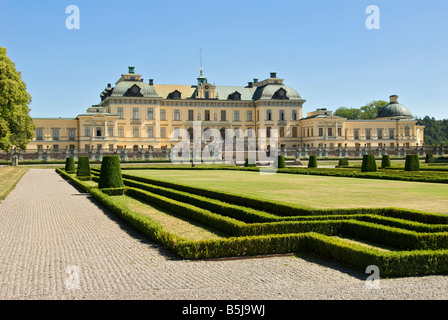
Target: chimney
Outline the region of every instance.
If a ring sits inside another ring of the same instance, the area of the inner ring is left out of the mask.
[[[151,85],[152,87],[153,83],[153,79],[149,79],[149,85]]]
[[[248,82],[248,87],[251,88],[253,87],[253,83],[252,82]]]
[[[390,98],[390,103],[398,103],[398,96],[396,95],[391,95]]]
[[[134,72],[135,67],[133,66],[129,66],[128,69],[128,73],[133,74]]]
[[[254,78],[253,81],[254,84],[258,83],[259,79],[258,78]]]
[[[111,84],[109,82],[107,85],[108,88],[111,88]]]
[[[270,74],[270,78],[276,78],[277,77],[275,72],[271,72]]]

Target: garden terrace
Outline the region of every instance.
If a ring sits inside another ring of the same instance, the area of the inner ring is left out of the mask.
[[[446,273],[448,269],[448,216],[438,213],[431,213],[401,208],[359,208],[317,209],[293,204],[281,200],[277,201],[252,197],[248,195],[202,187],[189,183],[182,183],[146,177],[139,171],[122,170],[126,193],[117,195],[114,189],[98,189],[96,184],[100,171],[92,167],[93,181],[79,181],[75,175],[56,169],[62,176],[83,190],[91,193],[92,197],[147,236],[168,248],[185,259],[203,259],[271,254],[310,252],[317,255],[333,259],[362,272],[370,265],[378,265],[381,277],[395,277]],[[222,171],[223,175],[240,175],[243,180],[248,173],[259,176],[256,172]],[[183,171],[192,181],[196,179],[198,171]],[[163,171],[147,170],[147,174],[155,176]]]

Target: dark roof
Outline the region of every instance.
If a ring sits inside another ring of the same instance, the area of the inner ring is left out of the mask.
[[[403,118],[413,118],[413,116],[409,109],[403,105],[397,102],[391,102],[391,103],[384,107],[380,109],[378,113],[377,118],[398,118],[396,117]]]

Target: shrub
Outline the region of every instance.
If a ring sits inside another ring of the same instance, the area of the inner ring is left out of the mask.
[[[434,158],[432,154],[426,154],[425,163],[434,163]]]
[[[65,167],[65,171],[68,172],[72,173],[76,172],[76,168],[74,158],[72,157],[67,157],[66,160]]]
[[[391,167],[390,155],[383,155],[382,159],[381,168],[386,168]]]
[[[285,160],[284,156],[280,155],[278,155],[277,158],[277,164],[278,164],[277,168],[286,168]]]
[[[364,172],[375,172],[377,171],[377,167],[374,155],[364,155],[362,163],[361,171]]]
[[[420,161],[418,157],[418,155],[407,155],[406,158],[405,167],[405,171],[419,171],[420,169]]]
[[[338,167],[345,167],[349,166],[349,164],[348,159],[340,159],[338,163]]]
[[[79,177],[90,177],[91,174],[90,169],[90,161],[88,157],[80,157],[78,158],[77,175]]]
[[[102,162],[101,168],[98,185],[99,189],[108,188],[120,188],[124,187],[123,182],[121,171],[119,156],[104,156]]]
[[[313,155],[309,157],[308,168],[317,168],[317,157],[314,155]]]

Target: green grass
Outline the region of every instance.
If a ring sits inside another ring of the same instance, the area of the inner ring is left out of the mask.
[[[26,172],[28,170],[25,168],[19,167],[15,167],[7,166],[9,167],[4,167],[0,168],[0,201],[6,198],[10,191],[14,189],[16,185],[22,177]]]
[[[448,185],[444,184],[373,179],[364,179],[324,176],[292,174],[261,175],[257,172],[224,170],[130,170],[123,169],[123,173],[165,181],[172,182],[219,191],[224,191],[261,199],[279,201],[304,207],[321,209],[338,208],[381,207],[394,207],[440,213],[448,213]]]

